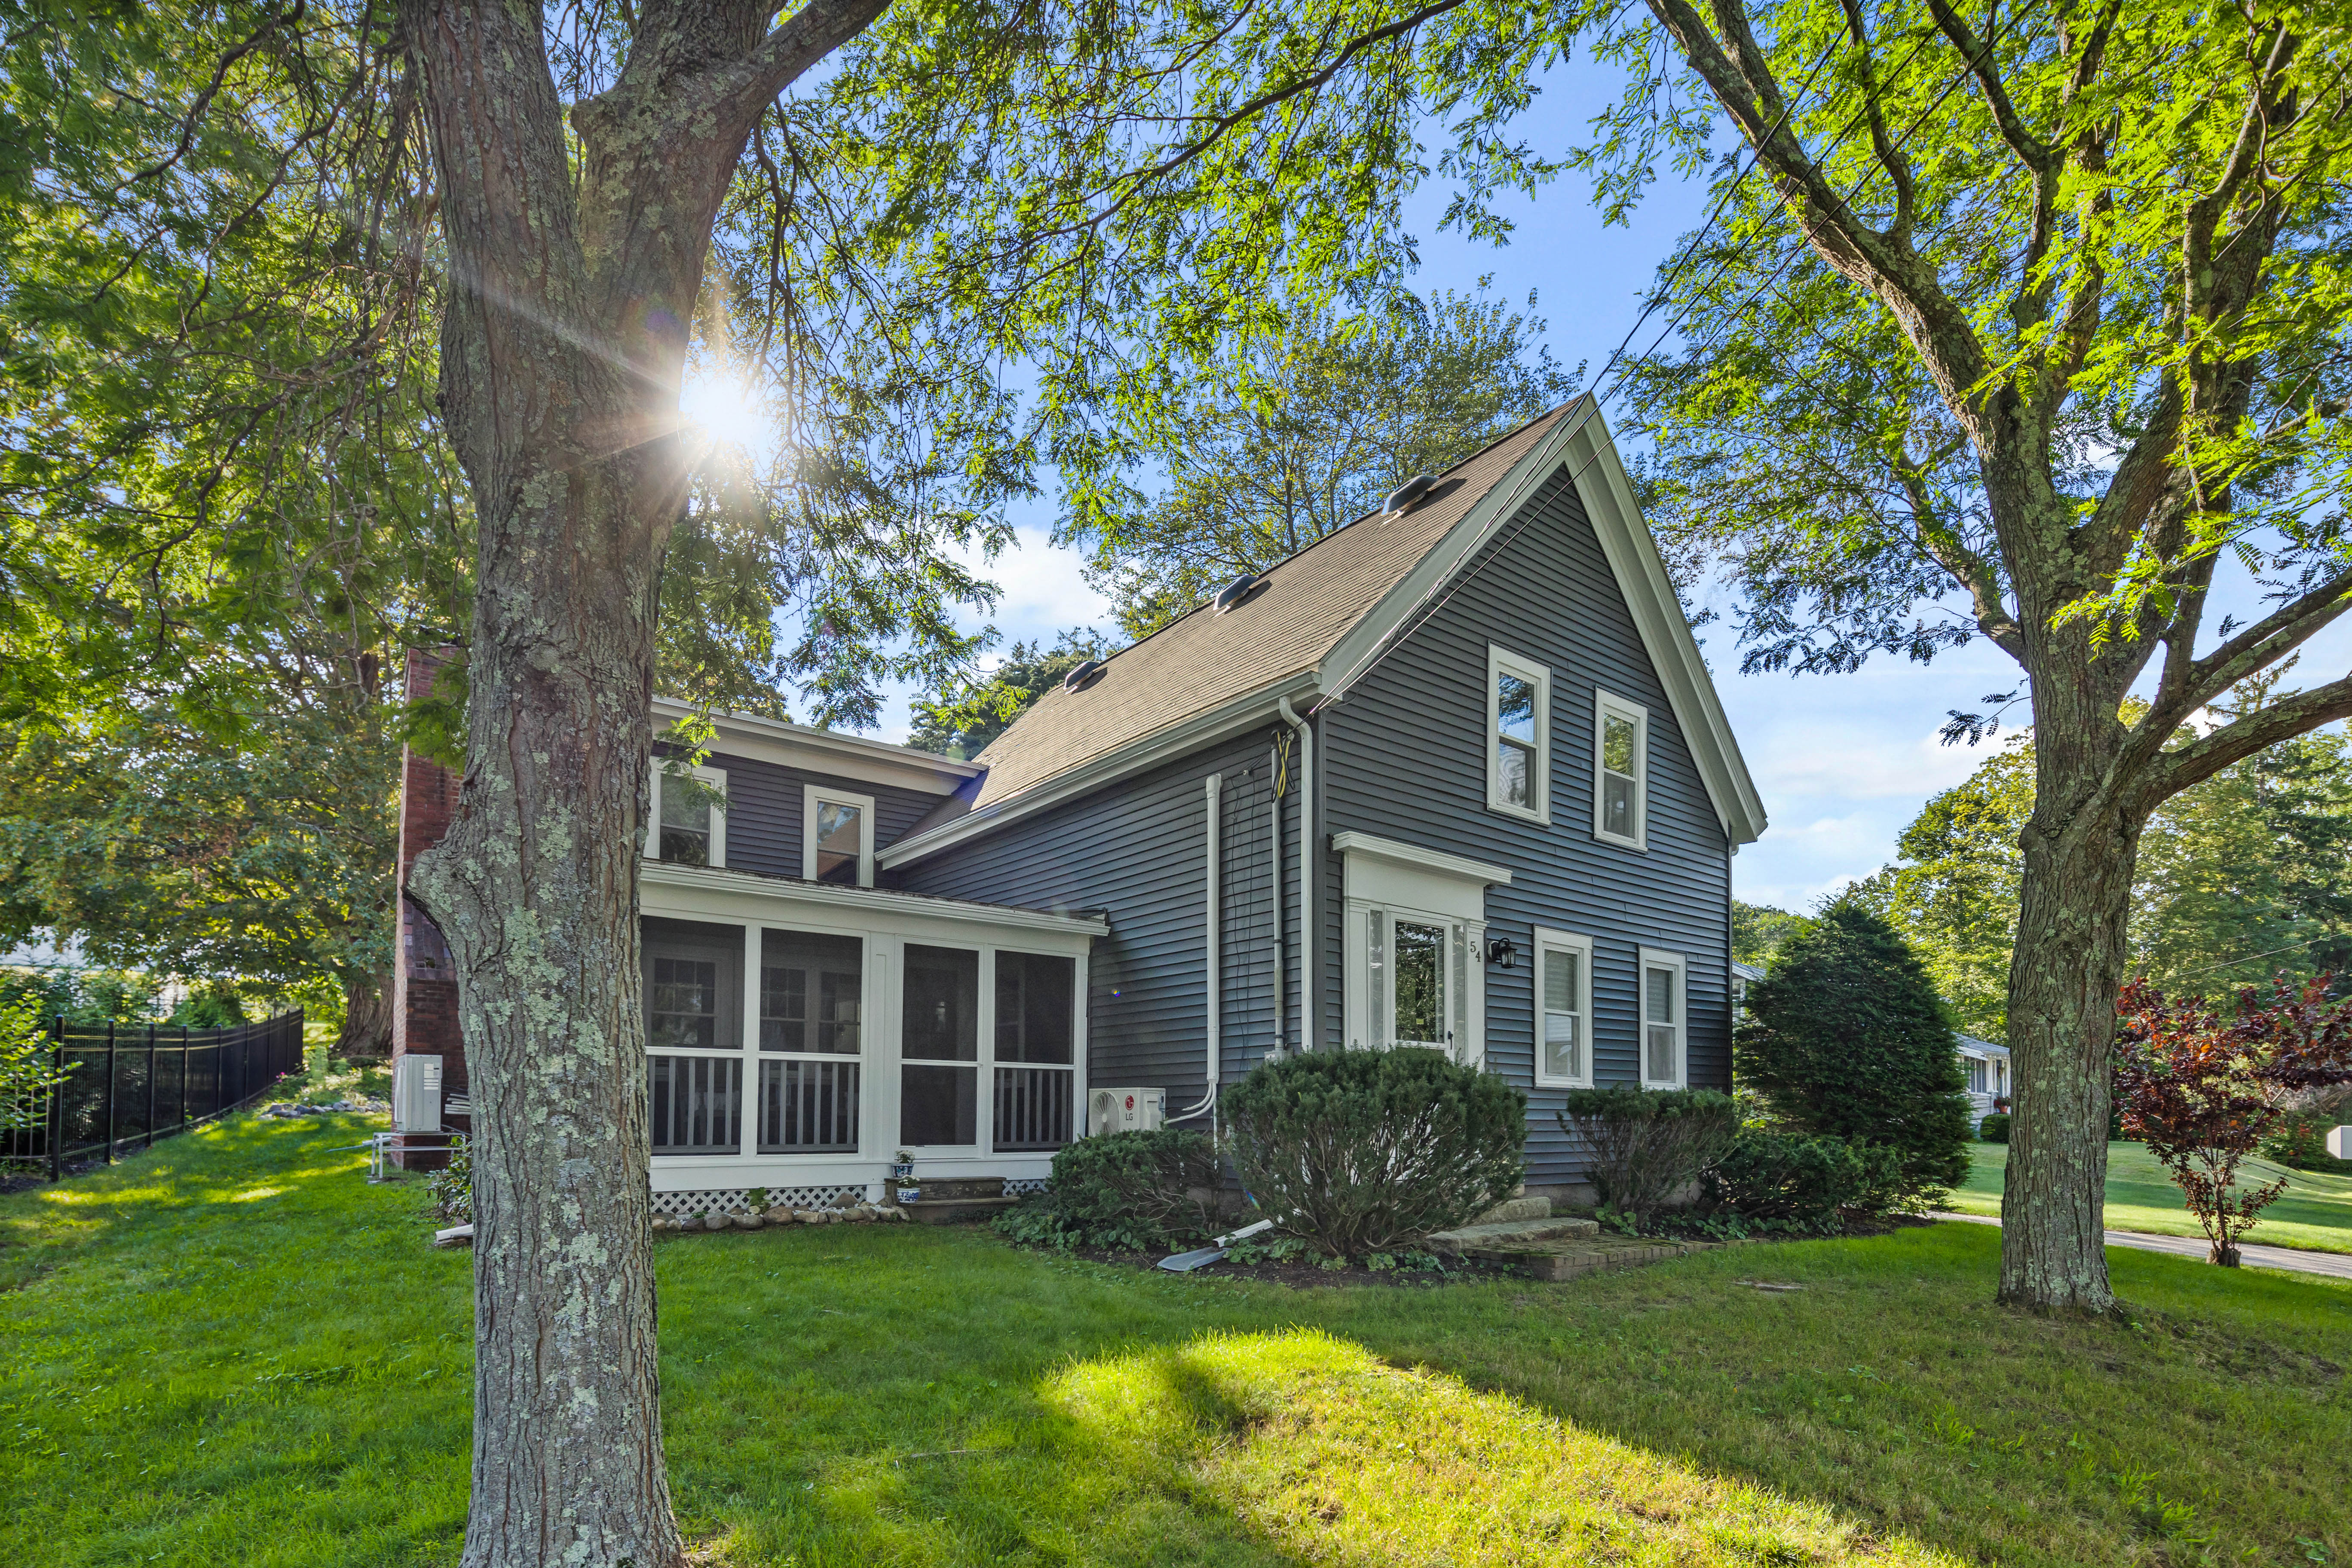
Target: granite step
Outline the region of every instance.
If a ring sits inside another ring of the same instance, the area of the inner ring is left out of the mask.
[[[1544,1197],[1521,1196],[1504,1200],[1477,1216],[1472,1223],[1480,1225],[1547,1218],[1552,1215],[1550,1200]]]
[[[1600,1234],[1596,1220],[1562,1216],[1521,1219],[1475,1224],[1433,1235],[1426,1244],[1434,1251],[1452,1253],[1480,1252],[1589,1238]]]
[[[1481,1262],[1507,1265],[1536,1279],[1558,1283],[1590,1274],[1658,1263],[1724,1247],[1726,1242],[1611,1237],[1591,1240],[1480,1247],[1464,1254]]]

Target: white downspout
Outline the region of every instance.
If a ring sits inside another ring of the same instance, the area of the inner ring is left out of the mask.
[[[1312,947],[1319,933],[1312,916],[1310,868],[1314,858],[1310,851],[1316,842],[1312,815],[1314,797],[1314,734],[1309,723],[1297,713],[1287,697],[1278,699],[1277,709],[1283,720],[1297,732],[1300,743],[1297,899],[1300,965],[1299,1049],[1302,1053],[1314,1048],[1316,988],[1314,979]],[[1282,990],[1286,977],[1277,971],[1277,990]],[[1277,1039],[1277,1048],[1286,1045],[1286,1040]]]
[[[1189,1121],[1214,1109],[1222,1069],[1221,1032],[1221,807],[1222,774],[1212,773],[1206,778],[1205,898],[1206,1090],[1201,1102],[1166,1119],[1166,1125]]]

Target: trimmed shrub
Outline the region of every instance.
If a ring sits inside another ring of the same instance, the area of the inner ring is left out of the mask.
[[[1526,1096],[1499,1078],[1425,1047],[1387,1049],[1315,1052],[1262,1064],[1225,1094],[1221,1106],[1233,1157],[1245,1187],[1282,1230],[1310,1241],[1332,1258],[1402,1250],[1433,1233],[1464,1224],[1514,1191],[1523,1177]]]
[[[1214,1151],[1208,1138],[1190,1129],[1170,1128],[1153,1131],[1126,1131],[1085,1138],[1055,1152],[1048,1188],[999,1215],[996,1228],[1016,1242],[1065,1248],[1082,1247],[1118,1251],[1166,1250],[1204,1236],[1213,1222],[1220,1176]]]
[[[2010,1142],[2011,1116],[2004,1113],[1992,1113],[1985,1116],[1979,1123],[1978,1135],[1983,1142],[2004,1144]]]
[[[1902,1179],[1897,1152],[1883,1146],[1858,1145],[1838,1138],[1744,1131],[1705,1176],[1709,1203],[1731,1209],[1758,1229],[1836,1234],[1842,1227],[1841,1211],[1885,1212]]]
[[[1870,910],[1849,903],[1832,906],[1782,944],[1769,976],[1749,989],[1748,1017],[1734,1036],[1734,1071],[1738,1082],[1759,1090],[1790,1131],[1894,1148],[1901,1160],[1901,1203],[1920,1204],[1966,1179],[1971,1113],[1948,1011],[1918,957],[1887,921]]]
[[[425,1186],[438,1216],[467,1224],[473,1220],[470,1139],[461,1133],[451,1140],[447,1164],[428,1173]]]
[[[1710,1089],[1650,1090],[1620,1085],[1570,1092],[1558,1119],[1562,1129],[1591,1151],[1591,1178],[1604,1207],[1629,1216],[1637,1226],[1649,1224],[1659,1209],[1721,1158],[1740,1133],[1741,1110],[1732,1095]]]

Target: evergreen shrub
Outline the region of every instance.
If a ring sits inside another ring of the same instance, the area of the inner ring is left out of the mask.
[[[1308,1240],[1335,1259],[1398,1251],[1433,1233],[1465,1223],[1517,1189],[1524,1174],[1526,1095],[1493,1074],[1457,1063],[1442,1051],[1422,1047],[1306,1053],[1260,1066],[1226,1093],[1221,1104],[1230,1150],[1244,1185],[1282,1230]]]
[[[1721,1158],[1740,1134],[1741,1109],[1731,1095],[1710,1089],[1646,1090],[1626,1084],[1570,1092],[1559,1120],[1561,1129],[1590,1151],[1591,1178],[1603,1207],[1629,1217],[1637,1226],[1647,1225],[1656,1212]]]
[[[1887,1146],[1853,1143],[1842,1139],[1749,1130],[1742,1132],[1704,1178],[1709,1204],[1735,1211],[1751,1230],[1782,1230],[1831,1235],[1842,1230],[1842,1212],[1886,1213],[1902,1181],[1899,1156]]]
[[[2011,1117],[2005,1113],[1991,1113],[1983,1118],[1979,1128],[1979,1137],[1984,1142],[2004,1144],[2010,1141]]]
[[[1899,1204],[1924,1204],[1967,1178],[1972,1115],[1948,1012],[1917,955],[1885,920],[1866,909],[1848,903],[1832,906],[1783,943],[1767,977],[1749,988],[1748,1016],[1734,1037],[1734,1078],[1759,1091],[1789,1131],[1894,1148],[1900,1161]]]
[[[1187,1128],[1167,1128],[1153,1131],[1125,1131],[1085,1138],[1066,1146],[1055,1155],[1048,1187],[998,1216],[997,1228],[1010,1238],[1028,1245],[1129,1251],[1166,1250],[1201,1238],[1213,1225],[1220,1178],[1214,1150],[1208,1137]]]

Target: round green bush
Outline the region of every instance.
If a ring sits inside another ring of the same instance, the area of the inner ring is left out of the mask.
[[[1214,1150],[1208,1137],[1186,1128],[1169,1128],[1152,1131],[1125,1131],[1084,1138],[1055,1152],[1048,1187],[998,1216],[997,1228],[1012,1239],[1030,1245],[1127,1251],[1164,1251],[1202,1238],[1213,1221],[1221,1179]]]
[[[1523,1178],[1526,1133],[1526,1095],[1491,1073],[1459,1064],[1437,1049],[1402,1048],[1307,1053],[1260,1066],[1226,1093],[1220,1106],[1231,1154],[1245,1188],[1277,1226],[1337,1258],[1394,1251],[1467,1221],[1512,1193]]]
[[[1921,1204],[1966,1180],[1971,1113],[1948,1011],[1918,957],[1887,921],[1866,909],[1850,903],[1834,905],[1782,944],[1766,978],[1749,988],[1748,1017],[1734,1036],[1736,1080],[1760,1092],[1779,1120],[1790,1131],[1895,1149],[1901,1170],[1898,1204]]]
[[[1981,1120],[1979,1128],[1979,1137],[1985,1142],[2005,1144],[2010,1141],[2011,1118],[2007,1113],[1990,1113]]]

